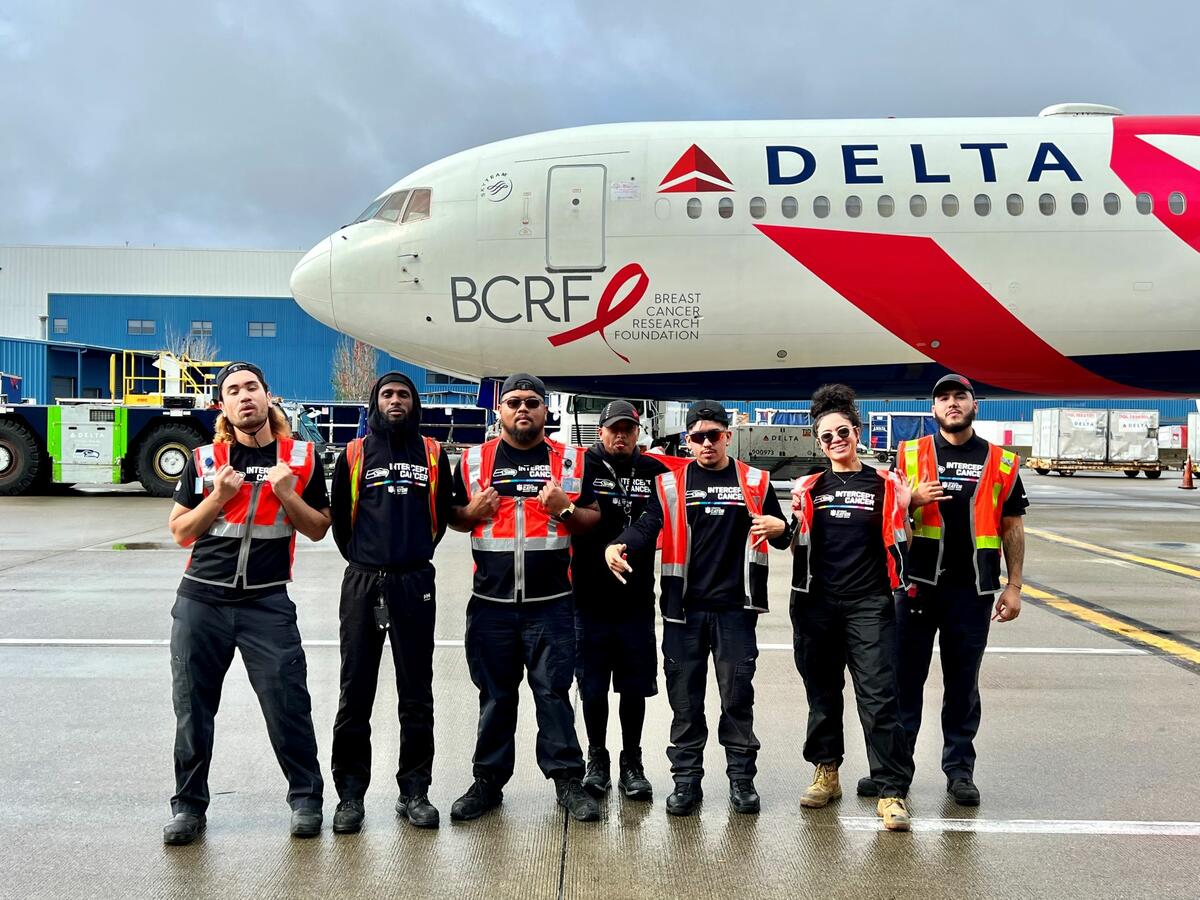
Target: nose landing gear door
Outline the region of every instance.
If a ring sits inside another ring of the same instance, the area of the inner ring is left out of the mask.
[[[606,167],[602,165],[563,165],[550,167],[548,175],[546,229],[546,265],[548,271],[603,271],[605,267],[605,235]]]

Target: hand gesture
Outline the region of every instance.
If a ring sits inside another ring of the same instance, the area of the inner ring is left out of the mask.
[[[897,506],[900,511],[907,511],[913,498],[913,492],[906,479],[894,470],[889,473],[889,477],[893,483],[895,500]]]
[[[244,481],[244,473],[234,469],[227,464],[220,467],[215,474],[213,492],[223,504],[234,497],[240,489]]]
[[[473,496],[465,509],[465,514],[470,518],[477,521],[491,519],[498,512],[500,505],[500,494],[490,485]]]
[[[936,503],[948,498],[945,491],[939,480],[921,484],[911,491],[911,504],[913,508],[918,508],[932,503]]]
[[[778,537],[783,534],[786,529],[786,524],[781,518],[765,515],[751,516],[752,525],[749,533],[759,539],[755,541],[756,546],[762,540],[770,540]]]
[[[1021,609],[1021,590],[1019,586],[1010,584],[1001,593],[995,605],[995,613],[991,621],[1010,622],[1019,616]]]
[[[570,505],[570,501],[557,480],[552,479],[544,484],[538,495],[538,499],[543,508],[552,516],[556,516]]]
[[[625,556],[626,544],[615,544],[607,547],[604,552],[605,560],[610,570],[619,582],[623,584],[627,584],[624,574],[633,571]]]
[[[277,497],[287,497],[293,495],[297,478],[287,463],[277,463],[268,470],[266,478]]]

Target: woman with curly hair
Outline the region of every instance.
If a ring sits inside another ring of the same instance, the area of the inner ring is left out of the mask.
[[[872,777],[881,788],[876,810],[888,830],[909,830],[910,822],[905,799],[913,774],[912,751],[899,718],[895,666],[895,616],[893,593],[903,582],[901,549],[906,540],[909,489],[903,480],[865,465],[856,454],[862,426],[852,390],[844,385],[824,385],[813,395],[811,411],[814,432],[830,466],[825,470],[798,480],[793,489],[793,586],[791,599],[795,660],[806,687],[809,710],[804,757],[816,766],[813,782],[801,797],[802,807],[819,808],[842,796],[837,772],[844,755],[843,716],[844,672],[849,667],[867,747]]]

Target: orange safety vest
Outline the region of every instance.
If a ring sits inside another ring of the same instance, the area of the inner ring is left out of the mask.
[[[793,498],[800,503],[796,513],[796,525],[793,537],[793,553],[798,564],[794,566],[792,590],[802,593],[810,592],[812,581],[811,552],[812,548],[811,536],[815,510],[811,496],[814,486],[824,473],[819,472],[797,480],[792,492]],[[890,587],[894,590],[904,585],[904,570],[902,546],[907,540],[905,513],[896,503],[894,483],[887,473],[874,470],[885,481],[883,503],[882,532]]]
[[[204,535],[197,540],[188,562],[184,577],[203,583],[229,587],[237,586],[239,578],[246,589],[270,587],[290,582],[295,542],[295,529],[268,481],[243,483],[237,494],[224,505]],[[302,493],[317,467],[312,443],[285,438],[276,438],[277,462],[287,464],[297,479],[296,493]],[[193,452],[197,475],[204,497],[212,493],[216,471],[229,464],[231,443],[216,443],[196,448]]]
[[[542,596],[527,596],[525,581],[525,554],[568,550],[565,583],[569,586],[569,566],[570,536],[564,525],[552,517],[544,507],[533,497],[501,496],[499,509],[493,518],[476,524],[471,533],[471,546],[474,553],[509,553],[513,554],[513,597],[477,596],[500,602],[530,602],[550,600],[569,595],[570,589]],[[559,483],[571,502],[576,501],[582,492],[585,450],[579,447],[564,445],[546,438],[552,478]],[[469,448],[462,455],[460,465],[468,501],[490,485],[500,437]]]
[[[665,621],[684,623],[686,611],[684,607],[691,553],[691,527],[687,517],[687,475],[691,468],[690,464],[677,471],[664,472],[656,477],[656,491],[663,512],[660,609]],[[745,608],[759,613],[768,612],[767,584],[768,566],[768,541],[748,533],[743,572],[746,595]],[[761,515],[770,483],[768,474],[737,459],[733,459],[746,508],[752,517]]]
[[[436,439],[422,435],[426,455],[428,476],[428,501],[432,536],[436,542],[438,532],[437,499],[441,445]],[[350,475],[351,513],[351,529],[356,519],[358,505],[364,479],[364,437],[352,439],[346,446],[346,457]]]
[[[1010,494],[1018,476],[1019,458],[1017,454],[989,444],[988,455],[976,489],[970,513],[970,526],[974,537],[976,582],[977,591],[981,594],[1000,591],[1000,530],[1003,504]],[[944,521],[937,502],[912,510],[913,535],[908,564],[908,575],[913,580],[936,585],[942,570],[942,557],[944,546]],[[898,466],[914,491],[920,484],[939,480],[936,447],[933,435],[902,443],[897,450]]]

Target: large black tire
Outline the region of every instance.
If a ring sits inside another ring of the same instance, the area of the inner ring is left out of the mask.
[[[11,420],[0,420],[0,496],[13,496],[26,493],[39,482],[44,464],[42,453],[33,434],[23,423]]]
[[[1147,478],[1152,479],[1156,479],[1161,476],[1162,472],[1161,470],[1145,470],[1145,474]]]
[[[1136,478],[1138,474],[1138,470],[1134,469],[1135,470],[1123,470],[1126,477],[1131,478]]]
[[[1033,470],[1039,475],[1045,475],[1049,474],[1050,470],[1051,469],[1047,468],[1038,467]]]
[[[204,436],[190,427],[178,424],[167,424],[156,427],[143,441],[138,452],[136,476],[148,493],[157,497],[169,497],[173,495],[176,485],[193,450],[204,442]]]

